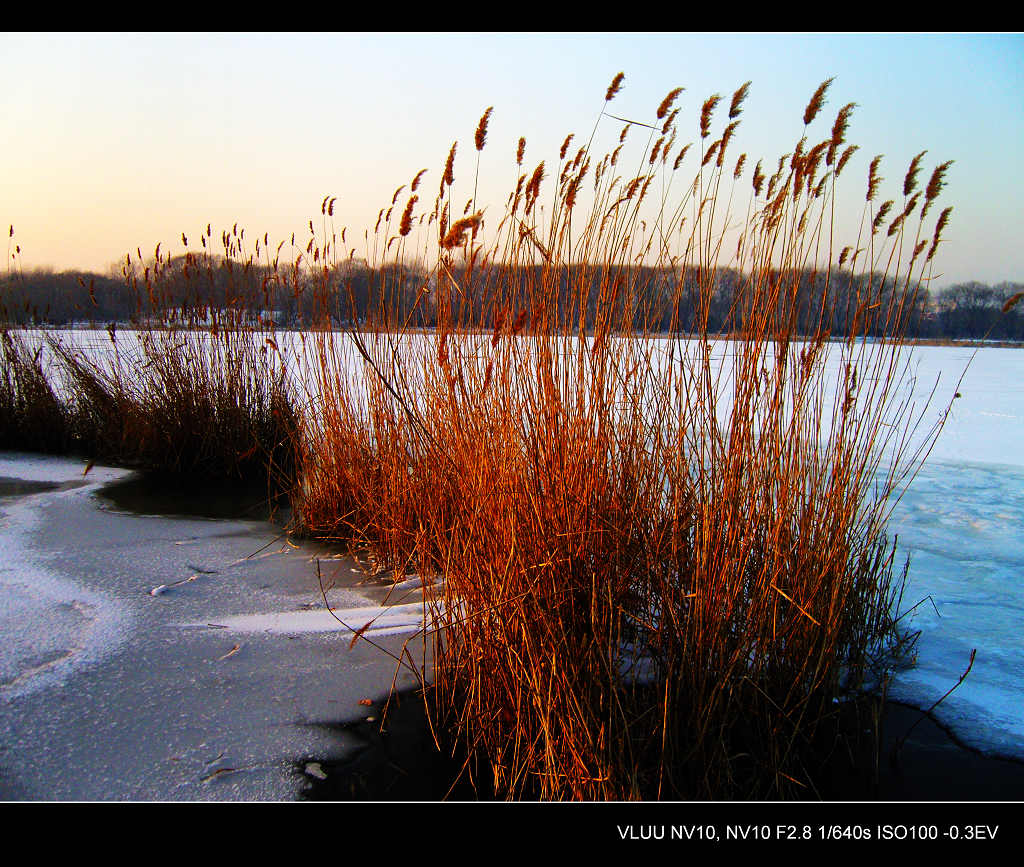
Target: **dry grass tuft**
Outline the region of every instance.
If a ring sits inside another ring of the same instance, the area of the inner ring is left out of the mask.
[[[6,449],[51,452],[65,452],[72,441],[67,409],[55,390],[46,369],[48,359],[44,359],[44,348],[41,337],[37,336],[33,346],[26,334],[3,329],[0,333],[0,448]]]
[[[857,150],[844,144],[853,103],[841,108],[830,137],[806,152],[802,141],[766,179],[759,160],[753,174],[754,201],[745,217],[731,212],[731,193],[720,193],[724,159],[748,85],[734,94],[729,123],[673,201],[667,192],[648,196],[670,143],[654,137],[662,126],[631,121],[598,165],[589,210],[582,207],[583,152],[567,162],[569,140],[563,144],[550,209],[538,210],[545,164],[520,177],[492,237],[484,238],[478,210],[448,227],[443,206],[436,246],[421,275],[411,264],[371,268],[370,312],[358,329],[317,331],[307,345],[314,375],[299,442],[302,483],[295,510],[310,534],[373,546],[380,565],[439,577],[428,603],[432,617],[429,711],[467,749],[466,775],[497,797],[593,798],[796,797],[818,793],[816,772],[843,730],[835,699],[862,696],[909,640],[896,624],[902,581],[885,533],[889,499],[915,467],[914,416],[901,396],[903,334],[925,265],[917,255],[900,259],[900,232],[873,241],[872,260],[889,264],[887,273],[816,270],[816,255],[836,207],[835,176]],[[626,178],[613,174],[630,124],[654,130],[639,156],[648,173]],[[728,226],[742,223],[736,258],[722,267]],[[701,106],[700,137],[710,137],[715,95]],[[820,112],[830,80],[819,87],[805,113],[806,125]],[[869,203],[881,185],[876,158],[869,171]],[[887,200],[870,220],[877,230],[894,205]],[[418,316],[433,329],[422,334],[404,326]],[[842,267],[861,251],[849,244],[838,258]],[[429,286],[402,300],[402,285]],[[903,205],[899,226],[916,206],[916,197]],[[839,156],[837,172],[817,172]],[[671,116],[668,97],[657,119]]]

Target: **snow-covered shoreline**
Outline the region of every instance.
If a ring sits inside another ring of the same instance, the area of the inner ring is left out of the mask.
[[[309,781],[302,771],[304,757],[338,761],[361,744],[337,729],[337,723],[380,713],[372,705],[386,698],[394,682],[399,689],[414,686],[419,678],[395,663],[415,623],[410,587],[388,598],[388,586],[360,582],[364,575],[350,558],[336,557],[316,544],[287,545],[268,522],[143,515],[118,511],[96,497],[98,488],[126,474],[95,465],[83,479],[85,461],[0,452],[0,478],[55,483],[48,491],[0,497],[0,800],[294,800]],[[330,606],[363,624],[375,615],[390,628],[369,630],[355,646],[325,609]],[[302,628],[309,616],[323,620],[314,629]],[[170,589],[154,596],[149,590],[162,584]],[[397,602],[398,620],[385,609]]]

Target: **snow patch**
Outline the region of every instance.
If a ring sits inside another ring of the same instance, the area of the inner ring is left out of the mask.
[[[185,623],[182,627],[224,627],[233,632],[252,633],[290,634],[334,632],[375,636],[420,632],[424,627],[424,606],[421,602],[386,606],[371,606],[329,610],[325,608],[235,616],[218,619],[215,624],[201,623]]]

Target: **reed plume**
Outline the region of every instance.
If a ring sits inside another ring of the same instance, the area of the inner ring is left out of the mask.
[[[485,145],[487,132],[490,116],[493,111],[493,106],[487,108],[481,117],[478,123],[474,138],[475,146],[477,151],[482,151]]]
[[[613,79],[606,92],[605,98],[605,102],[610,102],[617,94],[621,88],[624,78],[624,72],[619,72]]]
[[[699,127],[701,138],[707,138],[710,133],[711,116],[714,110],[720,101],[721,97],[717,94],[710,96],[702,105]]]
[[[922,151],[913,158],[909,166],[904,180],[903,191],[903,196],[909,196],[917,186],[917,178],[920,168],[920,162],[927,151]]]
[[[805,127],[810,125],[816,117],[822,108],[825,102],[825,96],[827,91],[835,79],[829,78],[820,84],[812,96],[805,110],[803,117],[803,122]]]
[[[683,87],[676,87],[668,93],[660,104],[656,112],[656,117],[663,120],[670,111],[675,100],[684,89]]]

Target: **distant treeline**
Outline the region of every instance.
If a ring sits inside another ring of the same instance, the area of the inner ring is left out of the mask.
[[[549,266],[494,267],[475,273],[457,268],[443,276],[404,266],[369,268],[356,260],[329,271],[283,275],[265,266],[224,262],[191,268],[178,259],[157,269],[117,277],[78,271],[33,270],[0,277],[0,320],[14,326],[44,325],[59,327],[90,323],[129,322],[141,324],[172,315],[201,324],[224,308],[273,320],[278,326],[301,328],[328,321],[338,327],[369,322],[427,328],[434,326],[438,302],[464,307],[462,320],[486,326],[505,316],[532,316],[539,305],[555,305],[558,321],[592,327],[600,315],[599,304],[616,304],[615,321],[631,320],[634,326],[662,332],[732,331],[745,315],[736,308],[742,285],[751,277],[723,267],[709,275],[694,269],[667,270],[641,267]],[[872,309],[865,332],[881,331],[887,318],[901,316],[908,338],[1024,340],[1024,304],[1002,312],[1009,298],[1024,290],[1024,284],[1006,282],[992,286],[975,281],[958,283],[933,292],[922,286],[912,297],[912,306],[889,310],[890,299],[900,296],[892,280],[881,276],[807,270],[792,274],[789,282],[798,298],[796,331],[806,334],[822,330],[848,334],[851,320]],[[536,297],[537,286],[543,286],[544,298]],[[587,311],[575,309],[586,298]],[[533,287],[530,298],[522,287]]]

